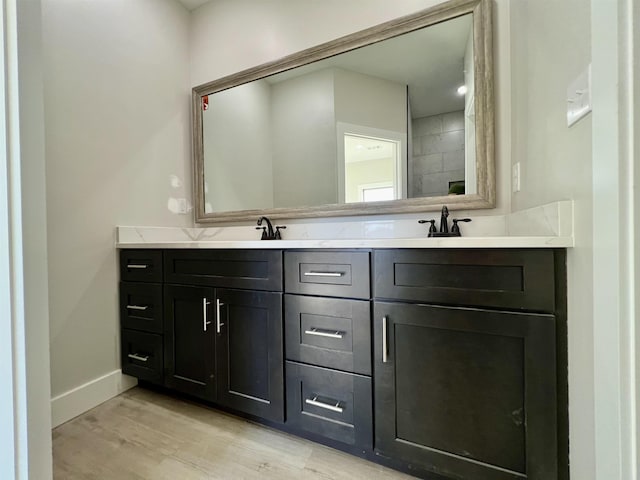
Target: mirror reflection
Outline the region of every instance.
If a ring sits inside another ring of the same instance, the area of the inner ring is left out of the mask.
[[[474,102],[474,59],[472,14],[468,14],[323,60],[202,97],[203,160],[205,213],[268,208],[314,206],[476,193]]]

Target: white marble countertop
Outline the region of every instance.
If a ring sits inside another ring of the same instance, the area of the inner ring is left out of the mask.
[[[231,240],[142,242],[138,243],[130,242],[120,242],[116,243],[116,248],[155,249],[268,249],[355,248],[565,248],[573,246],[573,237],[546,237],[504,236],[502,237],[464,237],[442,238],[399,238],[377,239],[335,239],[313,240],[309,239],[264,241],[256,240]]]
[[[419,225],[416,218],[393,218],[389,219],[337,221],[333,219],[315,222],[294,221],[286,222],[287,230],[283,231],[284,240],[260,241],[254,225],[189,228],[167,227],[137,227],[119,226],[116,230],[116,248],[195,249],[275,249],[344,248],[569,248],[574,246],[573,227],[573,205],[571,201],[561,201],[550,204],[504,215],[489,215],[473,217],[473,222],[461,225],[463,237],[441,238],[426,238],[426,225]]]

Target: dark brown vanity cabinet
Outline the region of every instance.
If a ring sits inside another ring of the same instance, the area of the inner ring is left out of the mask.
[[[165,380],[166,386],[238,411],[269,420],[284,422],[284,389],[282,291],[282,252],[275,250],[165,250],[164,255],[165,287]]]
[[[163,384],[163,353],[162,340],[163,318],[162,277],[162,252],[158,250],[133,250],[121,252],[120,263],[120,286],[121,352],[122,372],[156,384]]]
[[[165,385],[169,388],[210,401],[216,401],[216,344],[215,313],[210,304],[215,301],[215,289],[210,287],[201,287],[178,285],[164,285],[165,309],[164,352],[164,371]]]
[[[428,479],[487,480],[567,480],[566,291],[565,254],[562,250],[514,249],[244,250],[169,250],[125,250],[121,252],[122,372],[266,421],[294,433]]]
[[[216,339],[217,391],[217,403],[261,418],[279,422],[284,422],[284,369],[283,348],[282,293],[220,289],[216,289],[216,301],[220,319]]]
[[[285,341],[287,394],[287,426],[337,443],[347,450],[360,453],[370,452],[373,444],[371,361],[370,268],[370,251],[286,251],[285,256]]]
[[[383,250],[375,252],[374,294],[375,298],[373,315],[375,434],[375,449],[378,456],[404,461],[419,470],[457,479],[490,480],[518,479],[551,480],[558,478],[558,435],[555,293],[553,251],[452,251]],[[523,304],[534,311],[513,310]],[[447,305],[453,299],[461,306]]]
[[[167,387],[240,411],[274,421],[284,421],[284,403],[281,293],[274,293],[173,285],[165,285],[165,383]]]
[[[284,376],[282,298],[282,252],[275,250],[167,250],[163,251],[123,250],[121,254],[121,288],[122,358],[123,372],[195,397],[267,420],[284,422]]]

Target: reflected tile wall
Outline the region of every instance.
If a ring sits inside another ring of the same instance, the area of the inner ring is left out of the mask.
[[[450,182],[463,181],[465,177],[464,163],[465,157],[464,110],[415,119],[412,126],[413,150],[413,155],[410,160],[411,164],[409,169],[412,173],[412,177],[409,183],[409,194],[411,198],[417,197],[447,195]]]

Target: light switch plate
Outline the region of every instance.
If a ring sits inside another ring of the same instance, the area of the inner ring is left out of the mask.
[[[586,70],[581,73],[570,85],[567,89],[567,125],[571,126],[587,115],[592,110],[591,93],[591,65],[589,64]]]

